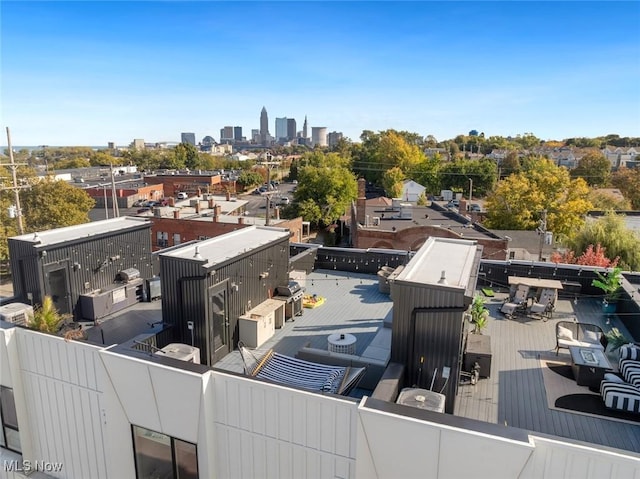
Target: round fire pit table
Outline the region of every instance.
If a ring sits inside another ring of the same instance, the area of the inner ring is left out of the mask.
[[[354,355],[356,352],[356,344],[357,340],[355,336],[351,334],[340,333],[336,333],[328,336],[328,351],[336,353],[349,354]]]

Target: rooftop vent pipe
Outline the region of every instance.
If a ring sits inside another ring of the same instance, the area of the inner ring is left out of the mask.
[[[437,283],[440,284],[447,285],[448,283],[446,279],[446,272],[444,269],[441,273],[441,276]]]

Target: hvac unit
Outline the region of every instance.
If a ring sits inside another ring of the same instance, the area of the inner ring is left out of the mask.
[[[0,307],[0,320],[20,325],[26,325],[29,317],[33,317],[34,311],[32,306],[22,303],[13,303],[1,306]]]
[[[432,411],[444,413],[445,409],[445,395],[429,390],[416,388],[404,388],[400,393],[396,402],[398,404],[409,406]]]
[[[172,343],[155,352],[155,355],[167,357],[191,363],[200,364],[200,352],[199,348],[180,343]]]

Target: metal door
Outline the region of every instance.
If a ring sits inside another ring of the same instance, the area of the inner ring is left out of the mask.
[[[47,272],[48,286],[48,295],[51,296],[53,303],[57,311],[61,314],[67,314],[71,313],[71,306],[69,289],[70,289],[66,267],[60,267],[62,268],[52,269]]]
[[[208,329],[209,333],[210,357],[211,365],[220,360],[230,352],[230,342],[228,312],[227,297],[227,281],[214,286],[209,289],[209,306],[208,321],[209,325]]]

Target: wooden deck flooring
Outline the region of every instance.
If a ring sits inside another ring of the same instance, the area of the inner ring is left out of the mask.
[[[491,335],[492,353],[492,369],[490,378],[482,379],[475,386],[469,385],[460,386],[455,409],[456,415],[499,424],[504,424],[528,430],[640,453],[640,423],[637,425],[548,409],[539,357],[555,355],[555,325],[557,321],[571,319],[600,325],[606,333],[614,326],[625,332],[625,328],[616,317],[611,318],[609,325],[600,309],[600,305],[595,299],[579,299],[576,305],[571,301],[559,301],[558,308],[553,318],[546,322],[524,316],[517,316],[513,319],[506,319],[499,311],[503,298],[499,296],[487,304],[491,313],[490,323],[484,334]],[[568,358],[568,351],[561,349],[559,353],[560,357]],[[612,363],[616,362],[615,354],[611,355]]]

